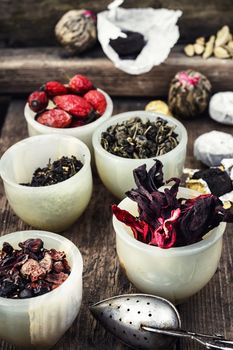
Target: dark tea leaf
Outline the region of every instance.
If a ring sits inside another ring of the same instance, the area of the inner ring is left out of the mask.
[[[68,179],[77,173],[84,166],[80,160],[77,160],[75,156],[67,157],[64,156],[59,159],[51,163],[50,159],[46,167],[42,168],[39,168],[34,171],[33,176],[31,182],[26,184],[22,184],[22,185],[35,187],[52,185],[64,181]]]

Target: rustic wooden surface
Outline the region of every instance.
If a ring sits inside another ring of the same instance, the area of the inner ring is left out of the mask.
[[[103,186],[96,175],[94,182],[94,190],[91,202],[83,216],[64,235],[78,245],[84,258],[84,291],[82,307],[79,315],[72,326],[52,350],[90,350],[95,349],[106,350],[111,349],[122,350],[128,348],[120,343],[111,335],[104,330],[92,317],[88,310],[88,305],[108,297],[124,293],[131,293],[136,291],[120,269],[115,250],[115,239],[111,221],[110,205],[117,201]],[[188,329],[213,333],[217,332],[233,338],[232,316],[233,312],[233,295],[232,291],[233,281],[233,265],[232,260],[233,238],[233,226],[229,224],[224,236],[224,246],[220,265],[212,280],[197,294],[191,298],[184,304],[179,306],[183,327]],[[24,100],[13,100],[10,105],[1,131],[0,148],[0,155],[11,145],[27,136],[26,126],[23,114]],[[199,134],[215,129],[232,133],[233,128],[220,125],[207,118],[184,122],[188,130],[189,140],[186,167],[197,167],[201,164],[194,160],[192,154],[193,141]],[[27,230],[31,228],[22,222],[11,210],[5,197],[2,182],[0,182],[0,219],[1,235],[20,230]],[[114,99],[115,113],[130,110],[143,109],[148,100],[140,99]],[[202,347],[194,343],[186,341],[179,341],[173,350],[202,350]],[[12,350],[15,348],[4,342],[0,342],[0,350]]]
[[[100,0],[96,1],[88,0],[52,0],[54,1],[42,0],[37,1],[31,0],[0,0],[0,44],[7,46],[29,46],[56,45],[56,41],[54,35],[54,26],[61,16],[67,11],[75,8],[80,9],[84,8],[93,10],[99,12],[106,9],[111,0]],[[125,0],[123,7],[145,7],[177,9],[183,10],[183,14],[179,21],[179,25],[181,34],[181,41],[188,41],[192,40],[198,36],[208,36],[215,33],[220,27],[226,24],[233,26],[233,4],[232,0],[213,0],[209,1],[201,0],[196,0],[195,2],[184,0],[178,0],[174,1],[170,0]]]
[[[170,81],[178,71],[191,68],[199,71],[206,75],[210,80],[214,91],[232,90],[232,81],[233,59],[224,59],[210,58],[206,61],[200,57],[186,57],[181,46],[176,46],[172,51],[167,60],[162,64],[154,68],[148,73],[136,76],[129,75],[116,68],[110,60],[106,58],[100,50],[95,50],[87,56],[63,59],[61,56],[62,50],[58,48],[22,49],[0,49],[1,64],[0,67],[0,93],[28,93],[39,88],[41,84],[49,80],[58,80],[62,82],[67,82],[69,78],[78,73],[85,74],[94,81],[97,86],[109,92],[109,94],[117,96],[166,96],[168,91]]]

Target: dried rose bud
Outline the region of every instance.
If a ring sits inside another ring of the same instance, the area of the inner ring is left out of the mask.
[[[31,110],[37,113],[42,111],[47,107],[48,103],[48,98],[45,92],[43,91],[36,91],[32,93],[31,93],[29,97],[28,98],[28,103]]]
[[[41,90],[45,91],[50,98],[54,97],[55,96],[67,94],[68,90],[67,89],[64,85],[59,82],[55,81],[49,81],[41,87]]]

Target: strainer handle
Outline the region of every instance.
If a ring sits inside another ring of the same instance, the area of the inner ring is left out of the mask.
[[[224,336],[218,335],[211,335],[192,332],[187,331],[179,329],[180,330],[170,329],[165,329],[155,328],[144,326],[142,324],[141,328],[146,331],[177,337],[188,338],[192,339],[196,341],[204,346],[208,349],[230,350],[233,350],[233,340],[228,340],[223,337]]]

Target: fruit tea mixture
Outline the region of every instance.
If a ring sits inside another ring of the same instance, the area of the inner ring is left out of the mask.
[[[71,158],[63,156],[59,159],[53,162],[52,164],[50,160],[45,168],[40,168],[36,169],[33,175],[32,179],[30,183],[22,184],[22,185],[35,187],[52,185],[66,180],[73,176],[80,171],[83,166],[82,162],[79,160],[77,160],[75,156],[71,156]]]
[[[43,85],[38,91],[34,91],[28,98],[28,103],[31,110],[36,113],[35,119],[37,122],[46,126],[57,128],[71,128],[85,125],[94,121],[103,115],[106,109],[107,104],[105,96],[93,86],[93,83],[84,75],[78,74],[71,78],[68,84],[66,85],[56,81],[50,81]],[[53,102],[55,108],[48,108],[49,101]]]
[[[138,217],[134,217],[132,214],[125,210],[120,209],[117,205],[112,205],[112,210],[117,219],[131,228],[136,239],[144,243],[157,246],[161,248],[169,248],[189,245],[200,241],[204,235],[224,221],[227,222],[233,222],[233,213],[228,209],[224,209],[222,201],[216,196],[212,194],[203,194],[191,199],[177,198],[177,194],[179,190],[180,179],[176,178],[171,179],[166,183],[175,182],[170,188],[166,188],[164,192],[160,192],[159,188],[164,185],[162,168],[163,166],[161,162],[156,160],[152,168],[147,172],[145,163],[134,170],[134,177],[137,188],[127,192],[126,195],[138,204]]]
[[[126,158],[132,158],[137,159],[148,158],[162,155],[174,149],[179,144],[178,135],[174,132],[175,126],[170,126],[166,120],[159,118],[156,121],[152,122],[148,120],[143,122],[140,118],[136,117],[121,123],[109,127],[101,136],[101,144],[105,150],[115,155]]]
[[[44,294],[53,290],[62,284],[69,276],[71,269],[66,258],[65,253],[54,249],[45,249],[43,241],[38,238],[34,239],[29,239],[17,245],[22,249],[14,249],[9,243],[5,242],[3,243],[2,250],[0,250],[0,297],[13,298],[21,298],[19,299],[35,297]]]

